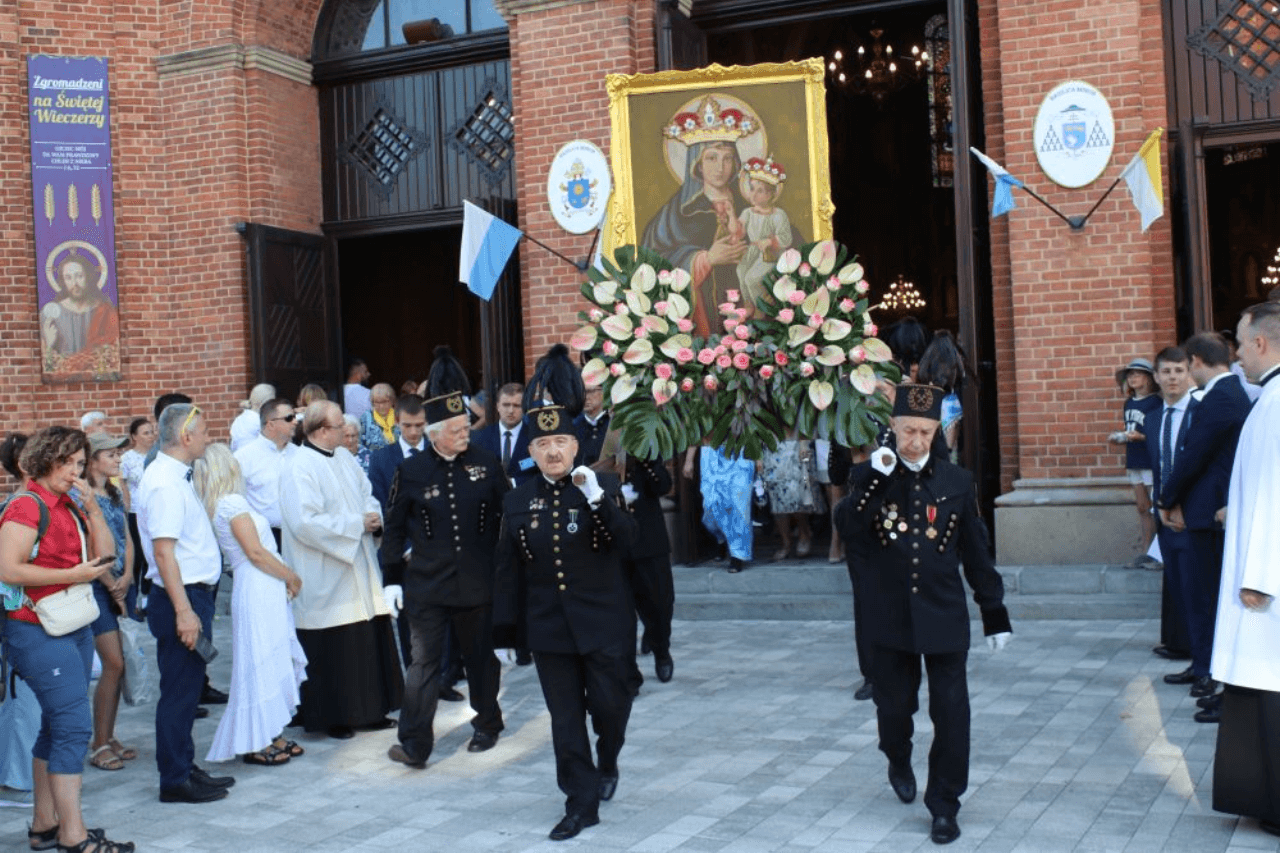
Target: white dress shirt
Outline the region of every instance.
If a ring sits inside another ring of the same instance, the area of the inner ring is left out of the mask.
[[[344,386],[343,408],[345,414],[353,416],[358,420],[364,413],[372,410],[371,391],[360,383],[349,383]]]
[[[410,451],[415,450],[421,452],[425,449],[426,445],[425,438],[419,441],[419,445],[413,446],[409,445],[401,436],[398,440],[403,458],[408,459],[413,455]]]
[[[149,564],[147,578],[160,587],[164,585],[154,554],[154,539],[175,539],[175,555],[184,585],[200,583],[212,584],[218,581],[222,568],[222,560],[211,521],[188,476],[190,469],[187,465],[161,451],[144,472],[133,506],[137,514],[140,535],[144,552]]]
[[[230,429],[230,449],[235,452],[260,435],[261,427],[261,417],[259,412],[251,409],[245,409],[234,419]]]
[[[280,479],[283,468],[299,448],[287,441],[283,449],[278,448],[274,442],[260,435],[234,453],[245,480],[246,497],[252,509],[265,517],[272,528],[280,528],[282,524],[280,505]]]

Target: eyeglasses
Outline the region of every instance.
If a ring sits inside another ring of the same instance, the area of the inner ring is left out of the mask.
[[[283,421],[292,423],[296,419],[296,414],[291,412],[287,415],[273,418],[270,418],[268,422]]]
[[[201,408],[193,405],[183,422],[178,434],[180,436],[185,433],[190,425],[196,417],[202,414]]]

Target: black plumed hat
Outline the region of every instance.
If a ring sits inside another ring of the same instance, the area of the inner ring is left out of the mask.
[[[897,386],[894,405],[892,412],[893,417],[907,416],[918,417],[940,422],[942,402],[946,394],[945,390],[936,386],[921,384],[904,383]]]
[[[568,348],[563,344],[556,344],[538,361],[524,392],[523,407],[526,413],[550,405],[558,406],[570,420],[581,412],[584,404],[585,390],[580,370],[571,360]]]
[[[434,358],[426,382],[425,407],[428,424],[434,424],[466,413],[465,402],[462,397],[470,393],[470,384],[463,368],[448,346],[442,345],[435,348],[433,354]]]

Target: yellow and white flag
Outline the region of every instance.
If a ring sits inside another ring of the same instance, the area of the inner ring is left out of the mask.
[[[1162,176],[1160,160],[1159,140],[1163,132],[1163,128],[1157,128],[1149,136],[1133,159],[1126,167],[1121,175],[1129,191],[1131,198],[1141,217],[1141,227],[1144,232],[1148,229],[1152,222],[1163,214],[1164,202],[1162,188]]]

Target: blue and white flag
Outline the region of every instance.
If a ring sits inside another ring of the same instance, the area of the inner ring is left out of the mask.
[[[1017,207],[1012,192],[1013,187],[1023,187],[1023,182],[1013,176],[1002,166],[974,147],[970,147],[970,151],[986,166],[996,180],[993,199],[992,214],[993,218],[1004,214]]]
[[[464,201],[464,217],[459,270],[459,280],[468,285],[469,290],[486,301],[490,299],[498,281],[511,255],[523,234],[516,228],[467,201]]]

